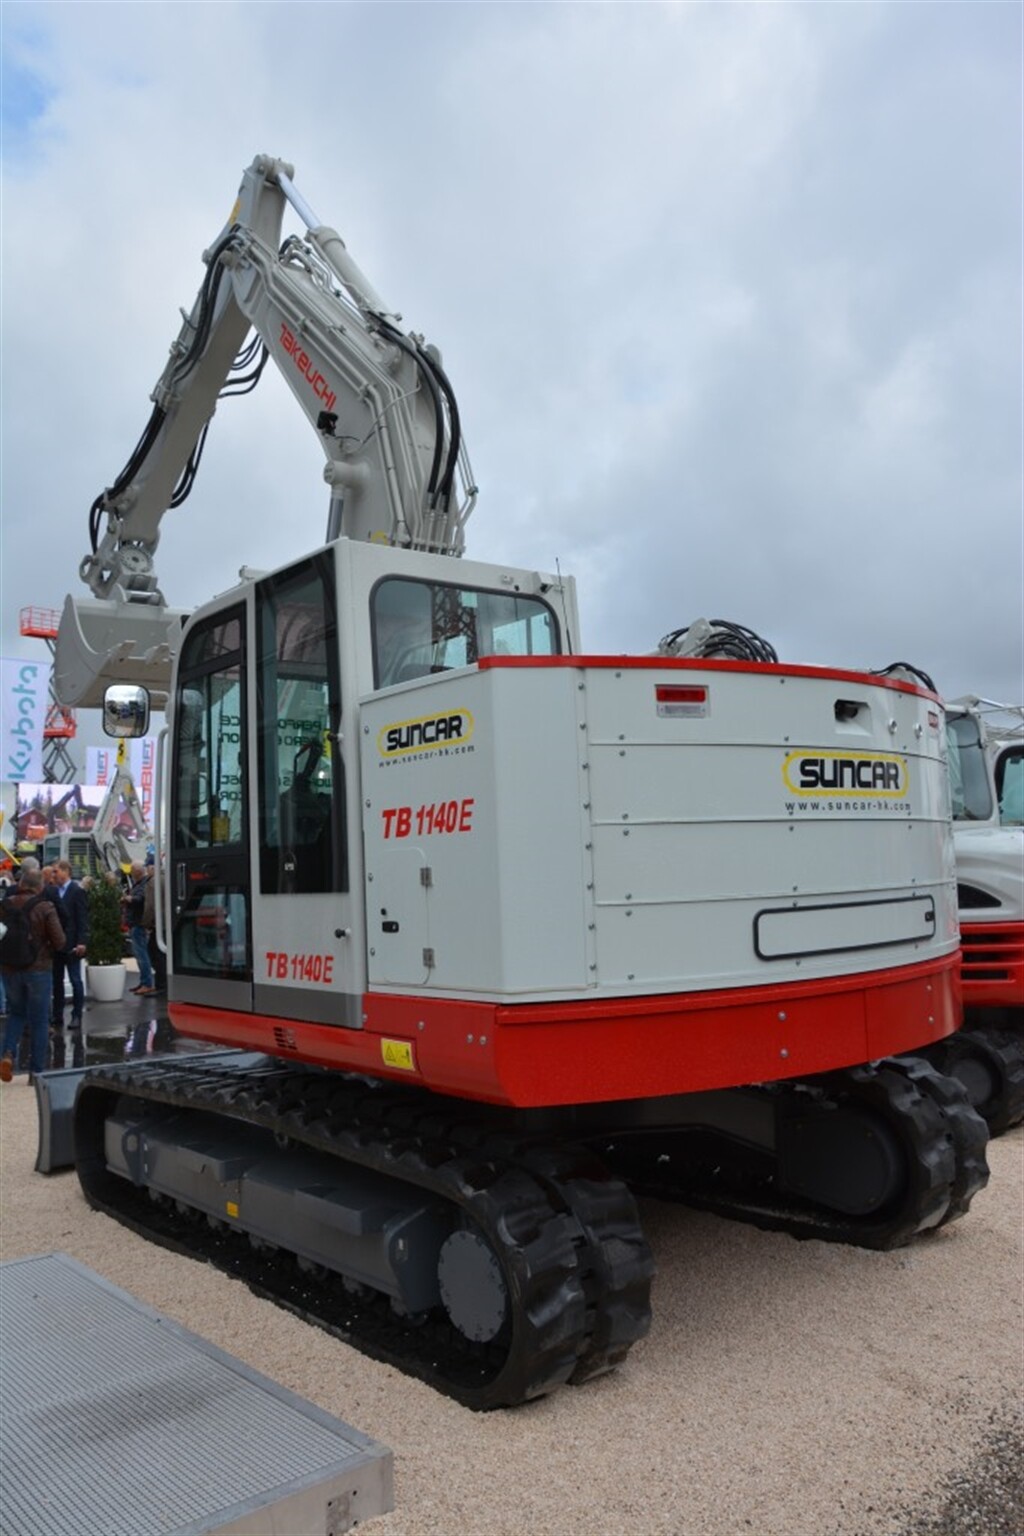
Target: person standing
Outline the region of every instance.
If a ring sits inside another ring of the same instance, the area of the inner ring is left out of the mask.
[[[72,1012],[70,1027],[72,1031],[81,1030],[84,1004],[84,984],[82,976],[82,960],[86,953],[89,933],[88,903],[86,893],[72,877],[70,862],[61,861],[56,864],[57,912],[64,929],[66,942],[64,950],[55,954],[53,965],[53,1022],[58,1031],[63,1029],[65,998],[65,973],[70,983],[72,992]]]
[[[166,989],[166,957],[159,947],[156,936],[155,884],[157,877],[151,855],[146,862],[146,887],[143,911],[143,925],[147,934],[149,956],[154,977],[154,985],[157,992],[162,994]]]
[[[145,925],[145,910],[147,881],[145,865],[138,863],[133,863],[130,872],[131,884],[127,900],[129,926],[132,947],[139,969],[140,984],[131,990],[139,996],[151,996],[155,994],[154,976],[148,950],[148,935]]]
[[[28,958],[26,963],[3,960],[3,976],[8,1002],[8,1020],[3,1039],[3,1053],[0,1059],[0,1082],[10,1082],[14,1073],[15,1055],[27,1025],[30,1039],[29,1083],[46,1068],[54,954],[65,949],[65,935],[53,903],[44,892],[43,876],[38,869],[22,871],[17,893],[4,901],[1,915],[7,929],[4,939],[5,949],[15,933],[27,927]]]

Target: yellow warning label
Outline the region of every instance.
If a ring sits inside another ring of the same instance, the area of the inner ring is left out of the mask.
[[[381,1039],[382,1058],[385,1065],[404,1070],[415,1071],[412,1043],[386,1039]]]
[[[228,1216],[234,1218],[238,1218],[239,1214],[239,1207],[236,1202],[228,1201],[225,1208]]]

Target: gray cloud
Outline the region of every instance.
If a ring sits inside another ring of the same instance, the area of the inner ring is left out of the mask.
[[[148,395],[244,167],[260,151],[294,159],[297,184],[323,219],[336,225],[383,296],[441,347],[457,390],[481,497],[468,534],[472,555],[576,572],[588,647],[648,650],[665,631],[702,614],[735,619],[768,636],[786,659],[875,667],[903,658],[923,666],[948,693],[1021,698],[1021,14],[1013,7],[157,6],[6,6],[3,174],[3,654],[33,653],[16,633],[21,602],[57,605],[77,584],[90,501],[123,465],[148,414]],[[192,500],[167,518],[158,563],[168,601],[186,607],[229,585],[241,563],[272,568],[320,542],[327,518],[319,448],[279,379],[266,375],[255,396],[221,406]]]

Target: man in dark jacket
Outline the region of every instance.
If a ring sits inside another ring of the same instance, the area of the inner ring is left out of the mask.
[[[153,970],[148,951],[148,935],[145,925],[145,909],[147,882],[145,866],[138,862],[132,864],[130,875],[131,882],[127,903],[132,948],[139,967],[139,984],[130,990],[142,997],[154,995],[156,991]]]
[[[56,866],[56,882],[54,886],[58,899],[55,903],[59,919],[65,932],[65,948],[53,956],[53,1023],[56,1029],[63,1030],[65,999],[65,974],[70,982],[72,993],[72,1011],[70,1029],[81,1030],[84,1001],[84,984],[82,974],[82,964],[87,948],[89,932],[88,902],[86,892],[72,877],[70,862],[60,861]]]
[[[0,1082],[11,1082],[15,1058],[24,1028],[28,1026],[30,1037],[30,1081],[46,1068],[52,986],[53,955],[65,948],[65,935],[53,904],[48,897],[43,897],[44,882],[40,869],[23,870],[16,894],[8,898],[5,908],[31,906],[28,918],[36,955],[27,967],[3,966],[3,975],[8,1004],[8,1020],[3,1041],[3,1053],[0,1059]]]

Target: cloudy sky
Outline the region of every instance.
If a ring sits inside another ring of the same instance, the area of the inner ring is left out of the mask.
[[[150,411],[148,396],[202,276],[201,254],[225,222],[243,168],[260,152],[293,161],[297,186],[323,221],[335,225],[383,298],[440,348],[457,393],[480,497],[467,537],[472,556],[576,573],[587,650],[640,651],[699,615],[735,620],[771,639],[783,660],[875,667],[906,659],[927,670],[949,698],[968,691],[1019,702],[1022,680],[1022,13],[1019,5],[4,4],[3,8],[2,441],[3,656],[40,654],[17,630],[23,603],[60,607],[88,547],[87,508],[124,465]],[[268,370],[256,394],[220,407],[192,499],[165,520],[157,567],[169,603],[187,608],[231,584],[241,563],[272,569],[319,543],[327,521],[321,448],[282,382]]]

